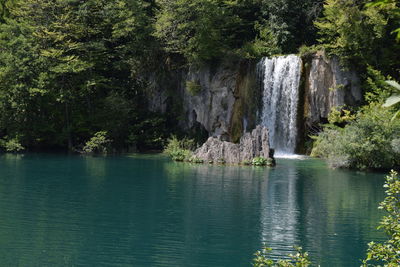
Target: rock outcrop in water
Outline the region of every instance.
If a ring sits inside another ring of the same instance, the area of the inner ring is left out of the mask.
[[[270,158],[270,164],[273,164],[273,150],[270,149],[269,142],[269,136],[267,128],[258,125],[252,132],[245,133],[238,144],[221,140],[219,137],[211,137],[199,148],[194,153],[194,157],[203,160],[204,162],[215,163],[240,164],[246,162],[250,162],[257,157]]]

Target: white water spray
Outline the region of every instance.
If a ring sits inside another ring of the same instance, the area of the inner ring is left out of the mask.
[[[263,92],[262,125],[269,129],[271,147],[275,149],[277,155],[287,154],[291,154],[295,153],[298,132],[297,125],[297,114],[299,99],[299,89],[301,70],[301,60],[298,56],[292,55],[284,56],[270,58],[263,58],[258,65],[258,69],[262,84]]]

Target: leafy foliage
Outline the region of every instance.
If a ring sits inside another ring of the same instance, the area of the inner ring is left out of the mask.
[[[362,264],[363,267],[374,266],[379,266],[394,267],[400,265],[400,192],[400,177],[398,173],[392,170],[386,178],[386,181],[384,185],[386,196],[383,202],[380,203],[379,208],[385,211],[387,214],[381,221],[378,229],[383,229],[389,238],[389,239],[381,243],[370,242],[368,245],[367,255]],[[305,267],[310,265],[311,263],[307,252],[303,252],[301,248],[297,247],[296,249],[297,253],[293,255],[289,255],[292,260],[281,260],[275,261],[269,258],[271,252],[270,248],[265,247],[256,252],[253,261],[253,266],[258,267],[274,266],[275,267],[286,267],[297,266]]]
[[[262,56],[269,56],[283,52],[294,52],[301,44],[312,44],[315,39],[315,29],[312,21],[319,15],[323,0],[305,0],[301,1],[287,0],[257,0],[235,1],[201,0],[175,0],[171,1],[159,0],[160,11],[156,17],[155,34],[164,45],[167,52],[183,55],[190,63],[221,58],[222,55],[237,54],[247,58],[256,58]]]
[[[10,13],[7,23],[0,24],[0,130],[11,135],[22,135],[28,146],[38,145],[71,147],[80,143],[100,128],[108,130],[115,140],[117,145],[123,146],[129,134],[127,125],[136,123],[135,109],[139,107],[143,101],[140,91],[144,86],[138,75],[145,63],[149,53],[153,51],[150,18],[148,14],[148,3],[144,1],[131,1],[119,0],[115,1],[95,0],[84,1],[72,0],[51,1],[47,0],[17,1]]]
[[[108,147],[111,142],[112,141],[107,138],[107,132],[105,131],[102,131],[95,133],[95,135],[87,142],[83,148],[83,152],[87,154],[106,154],[108,151]]]
[[[315,43],[316,35],[316,29],[313,24],[313,21],[320,15],[322,8],[323,0],[305,0],[301,1],[291,0],[261,0],[262,6],[261,10],[262,14],[262,24],[266,26],[272,32],[276,39],[278,45],[283,52],[288,53],[296,51],[301,45],[311,45]]]
[[[394,5],[396,4],[396,0],[376,0],[368,4],[368,6],[379,6],[384,7]],[[394,7],[396,8],[392,9],[392,16],[397,18],[398,20],[400,17],[400,7],[396,6]],[[400,27],[394,29],[392,33],[396,34],[397,41],[398,40],[400,40]],[[397,26],[399,26],[398,24]]]
[[[252,59],[284,53],[296,52],[300,46],[303,54],[323,47],[333,54],[337,54],[345,61],[356,63],[364,70],[369,63],[366,102],[381,102],[395,92],[390,86],[381,84],[382,76],[389,80],[398,78],[400,42],[396,42],[394,32],[398,33],[400,19],[398,3],[393,0],[358,1],[342,0],[303,0],[247,0],[243,1],[193,0],[117,0],[113,1],[99,0],[0,0],[0,138],[7,136],[19,136],[21,143],[28,148],[34,147],[69,148],[80,146],[100,129],[106,130],[116,148],[123,151],[129,146],[137,146],[140,150],[161,148],[171,131],[179,132],[167,120],[183,111],[169,112],[162,116],[148,111],[147,94],[149,73],[168,71],[173,67],[183,67],[186,63],[199,64],[214,62],[226,57],[235,56]],[[187,86],[189,93],[195,95],[202,89],[197,84],[189,82]],[[320,44],[316,43],[317,31],[320,37]]]
[[[383,264],[383,266],[400,266],[400,253],[399,255],[400,247],[400,177],[398,173],[392,170],[390,174],[386,177],[386,181],[384,186],[386,189],[386,197],[382,203],[380,203],[379,208],[387,212],[387,215],[382,220],[378,229],[383,229],[389,238],[389,239],[382,243],[378,243],[372,242],[368,244],[368,249],[366,258],[363,262],[363,266],[375,266],[375,264]]]
[[[306,267],[310,265],[311,263],[307,252],[303,252],[301,247],[295,247],[296,252],[295,254],[291,254],[288,256],[292,259],[290,260],[281,260],[275,261],[269,258],[269,255],[271,252],[273,250],[267,247],[265,247],[255,253],[255,257],[253,260],[253,266],[256,267]]]
[[[395,81],[386,81],[386,83],[390,85],[398,91],[399,91],[399,92],[394,94],[386,99],[386,100],[383,106],[386,107],[391,107],[399,104],[400,102],[400,85]],[[400,108],[395,114],[392,119],[393,121],[397,116],[399,113],[400,115]]]
[[[348,110],[343,107],[336,107],[332,109],[328,116],[328,120],[330,124],[341,125],[352,121],[356,119],[356,116],[349,110]]]
[[[168,141],[168,142],[164,150],[164,154],[165,153],[171,157],[174,161],[188,161],[193,158],[192,157],[192,151],[195,147],[195,143],[193,139],[184,138],[180,140],[175,136],[172,136]]]
[[[173,53],[178,53],[182,54],[191,62],[209,60],[217,57],[229,47],[229,43],[233,41],[224,31],[230,28],[227,26],[236,24],[238,21],[238,17],[233,15],[231,9],[221,1],[209,0],[176,0],[172,1],[166,0],[158,0],[161,10],[157,17],[157,21],[155,27],[155,34],[165,45],[167,51]]]
[[[22,145],[19,140],[19,138],[15,137],[16,138],[12,138],[0,139],[0,147],[1,147],[7,152],[20,152],[26,149],[22,146]]]
[[[375,69],[368,65],[367,70],[367,76],[364,87],[365,89],[364,96],[365,100],[369,103],[383,103],[393,92],[393,88],[387,84],[385,80],[390,79],[390,76],[384,76],[381,71]]]
[[[382,67],[383,61],[387,65],[392,64],[392,60],[398,56],[395,52],[398,46],[391,35],[393,29],[392,22],[395,18],[391,15],[396,8],[395,2],[385,5],[364,5],[369,1],[365,0],[358,1],[348,0],[327,0],[324,5],[323,16],[314,23],[319,30],[320,41],[329,52],[339,56],[342,62],[355,64],[361,66],[368,63],[377,67]]]
[[[275,165],[273,159],[269,158],[260,157],[256,157],[252,159],[251,164],[251,165],[256,166],[271,166]],[[248,165],[247,162],[244,162],[244,165]]]
[[[201,159],[197,157],[193,156],[189,158],[188,161],[189,162],[199,164],[204,163],[204,160]]]
[[[325,126],[324,131],[318,135],[315,139],[312,155],[326,158],[332,167],[346,167],[360,169],[389,169],[400,164],[400,155],[392,146],[392,142],[400,136],[400,121],[391,121],[392,113],[380,105],[375,103],[365,107],[356,115],[356,119],[343,128],[333,125],[329,125]]]
[[[279,54],[283,51],[282,50],[278,43],[278,39],[274,32],[270,28],[265,25],[259,24],[255,24],[255,28],[258,32],[258,33],[254,40],[250,42],[244,44],[239,53],[246,58],[259,58],[263,56],[271,56]]]

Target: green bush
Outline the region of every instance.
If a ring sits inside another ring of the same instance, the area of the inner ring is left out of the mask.
[[[356,119],[356,116],[352,114],[350,110],[348,110],[343,107],[334,107],[328,115],[328,120],[330,124],[342,124],[350,122]]]
[[[16,136],[15,138],[7,139],[8,138],[0,140],[0,147],[1,147],[7,152],[20,152],[24,150],[25,149],[21,144],[18,138]]]
[[[379,229],[383,229],[388,236],[390,238],[382,243],[369,242],[366,259],[363,262],[363,266],[376,266],[371,264],[372,263],[380,264],[384,263],[384,266],[400,266],[400,189],[400,178],[397,172],[393,171],[386,177],[386,181],[384,187],[387,188],[386,193],[386,197],[382,203],[380,203],[379,208],[387,212],[389,214],[384,217],[380,223]]]
[[[247,165],[259,166],[273,166],[275,165],[275,161],[272,158],[256,157]],[[249,163],[248,162],[244,162],[244,164],[246,165],[245,163]]]
[[[107,149],[111,142],[112,141],[107,138],[107,132],[105,131],[99,131],[87,142],[83,148],[83,152],[87,154],[105,154],[107,153]]]
[[[381,221],[378,229],[383,229],[389,238],[389,239],[381,243],[369,242],[366,258],[363,261],[362,267],[375,266],[382,266],[393,267],[400,266],[400,182],[400,177],[398,173],[392,170],[390,174],[386,177],[385,188],[386,197],[383,202],[380,203],[379,208],[387,212],[387,214]],[[256,252],[253,261],[253,267],[265,267],[269,266],[280,267],[308,267],[311,263],[307,252],[302,252],[301,247],[296,248],[297,253],[293,255],[289,255],[292,260],[279,260],[275,262],[270,258],[271,249],[266,247]]]
[[[192,155],[192,151],[195,147],[195,143],[193,139],[184,138],[180,141],[176,136],[172,136],[169,140],[168,138],[167,144],[164,150],[164,154],[165,153],[171,157],[174,161],[189,161]]]
[[[201,159],[197,157],[193,156],[187,160],[192,163],[196,163],[199,164],[204,163],[204,160]]]
[[[252,164],[252,165],[257,166],[266,166],[267,164],[267,159],[263,157],[255,157],[254,159],[253,157]]]
[[[365,91],[364,96],[365,100],[369,103],[377,102],[382,103],[391,95],[395,93],[395,89],[385,82],[392,78],[389,76],[384,76],[381,71],[379,71],[368,65],[367,70],[367,75],[364,86]]]
[[[386,100],[383,106],[386,107],[392,107],[396,106],[399,107],[392,119],[393,121],[400,113],[400,84],[395,81],[386,81],[386,83],[390,85],[397,90],[395,94],[394,94],[388,98]]]
[[[190,95],[194,96],[198,95],[201,91],[202,89],[201,85],[197,82],[193,81],[186,81],[186,89],[187,91]]]
[[[298,52],[300,57],[307,57],[311,55],[314,55],[317,51],[322,50],[323,50],[323,46],[319,45],[313,45],[309,46],[303,45],[299,47]]]
[[[277,36],[273,33],[271,29],[265,25],[258,23],[255,25],[255,29],[258,33],[257,37],[251,42],[246,42],[243,46],[239,51],[239,53],[242,57],[250,59],[258,59],[262,57],[269,56],[277,55],[282,53],[282,51],[278,44],[278,40]]]
[[[393,38],[389,38],[390,32],[393,28],[392,24],[396,24],[391,21],[393,16],[392,14],[395,9],[395,3],[385,7],[381,6],[365,6],[366,0],[359,1],[347,0],[325,0],[324,5],[323,16],[320,16],[314,23],[318,30],[320,44],[321,42],[330,55],[337,55],[345,63],[365,64],[379,62],[389,59],[391,50],[397,46]],[[389,49],[383,57],[383,49],[389,47]]]
[[[393,146],[400,135],[400,120],[396,120],[390,121],[393,115],[391,111],[382,107],[380,104],[371,104],[366,106],[356,115],[356,119],[343,128],[338,127],[331,124],[325,126],[324,131],[314,138],[315,142],[311,155],[313,156],[325,158],[332,167],[344,167],[360,169],[389,169],[400,165],[400,155],[398,149]]]

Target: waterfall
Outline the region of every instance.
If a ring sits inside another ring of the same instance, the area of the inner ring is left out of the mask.
[[[299,87],[301,71],[301,60],[298,56],[292,55],[284,56],[270,58],[263,58],[258,64],[258,71],[263,93],[263,103],[261,119],[263,125],[269,129],[271,147],[275,149],[277,155],[282,154],[293,154],[295,151],[298,131],[297,126],[297,112],[299,100]]]

